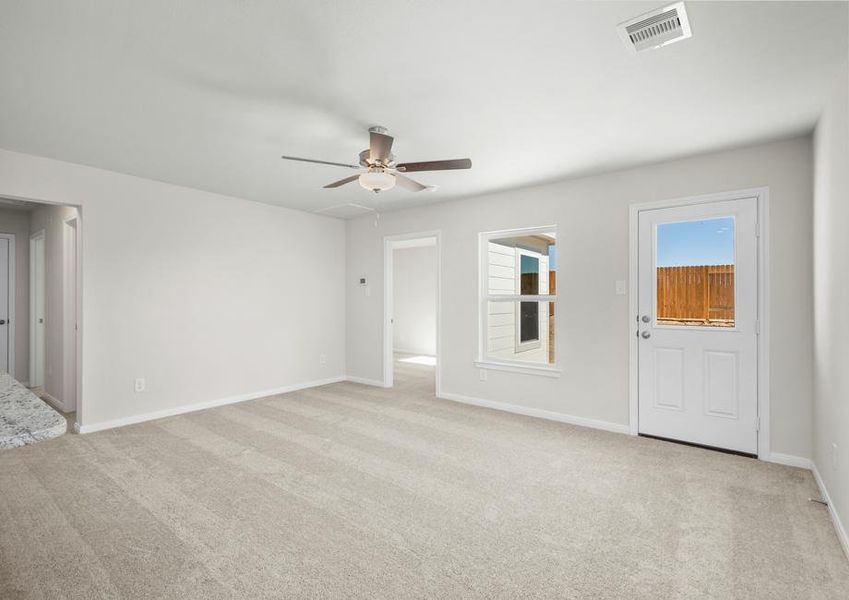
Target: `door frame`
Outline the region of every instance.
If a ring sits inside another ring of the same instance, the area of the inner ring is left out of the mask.
[[[9,310],[8,323],[8,373],[14,378],[16,378],[15,367],[15,352],[16,308],[15,302],[16,294],[16,235],[12,233],[0,233],[0,239],[9,239],[8,291],[9,295],[8,304]]]
[[[393,325],[392,321],[394,309],[394,258],[395,242],[435,238],[436,256],[436,352],[435,387],[435,394],[438,398],[441,392],[442,348],[442,254],[441,230],[426,231],[384,236],[384,270],[383,289],[384,293],[383,312],[383,387],[390,388],[394,385]]]
[[[77,386],[79,346],[78,315],[80,269],[79,268],[79,248],[80,240],[78,211],[77,215],[62,219],[62,254],[63,258],[62,271],[62,349],[63,363],[62,400],[65,412],[77,411],[78,390]],[[73,291],[69,289],[71,280],[73,284]],[[73,255],[69,254],[72,246]],[[74,398],[71,403],[68,398]]]
[[[757,362],[757,439],[758,459],[767,460],[770,455],[769,366],[769,206],[769,187],[746,189],[635,204],[630,205],[629,238],[629,312],[628,316],[629,344],[629,426],[631,435],[639,435],[638,386],[638,340],[635,333],[638,316],[638,273],[639,213],[643,211],[687,206],[756,197],[757,207]]]
[[[30,349],[29,382],[32,387],[45,385],[46,349],[46,323],[42,323],[45,327],[43,331],[43,340],[41,356],[41,382],[36,382],[34,376],[34,367],[37,359],[35,345],[36,318],[35,310],[36,302],[36,281],[34,275],[36,269],[34,247],[36,241],[40,239],[43,246],[42,251],[41,271],[42,277],[41,286],[42,306],[46,313],[46,229],[41,229],[30,235],[29,240],[30,264],[30,295],[29,299],[30,313]]]

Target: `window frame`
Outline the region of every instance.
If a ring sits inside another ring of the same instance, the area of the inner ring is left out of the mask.
[[[559,353],[557,349],[557,338],[555,334],[555,364],[538,364],[492,356],[488,352],[489,302],[509,302],[514,303],[518,312],[522,302],[549,302],[555,305],[555,316],[558,312],[557,294],[538,294],[532,295],[518,294],[489,294],[489,243],[494,239],[546,233],[557,233],[558,229],[556,225],[541,226],[492,231],[479,233],[478,296],[479,300],[478,347],[478,356],[475,364],[477,368],[499,370],[551,377],[559,377],[562,371],[559,367]],[[521,259],[517,252],[517,268]],[[519,332],[517,319],[516,330],[517,337]],[[538,347],[541,342],[536,342]]]

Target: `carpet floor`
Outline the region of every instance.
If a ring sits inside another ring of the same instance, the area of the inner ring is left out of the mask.
[[[31,446],[0,452],[0,598],[199,598],[636,598],[847,599],[849,568],[824,507],[807,501],[818,493],[810,472],[685,446],[550,422],[434,399],[432,367],[398,363],[395,390],[342,383],[86,435],[68,435]]]

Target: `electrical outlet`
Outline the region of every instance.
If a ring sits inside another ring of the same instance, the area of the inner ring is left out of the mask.
[[[479,377],[480,381],[487,381],[487,370],[485,369],[479,369]]]
[[[144,378],[136,378],[134,382],[134,389],[136,393],[140,393],[145,391],[146,387],[146,382]]]
[[[320,364],[326,364],[327,360],[326,354],[322,353],[321,353],[319,357],[319,360]]]
[[[832,461],[832,468],[837,471],[838,468],[838,447],[837,443],[832,443],[831,447]]]

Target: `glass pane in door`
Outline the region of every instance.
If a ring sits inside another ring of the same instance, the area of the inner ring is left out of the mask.
[[[656,274],[656,320],[659,325],[725,327],[735,327],[735,224],[733,216],[712,219],[661,224],[657,226],[655,262]]]

